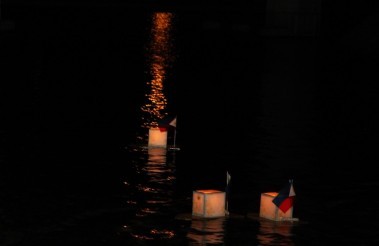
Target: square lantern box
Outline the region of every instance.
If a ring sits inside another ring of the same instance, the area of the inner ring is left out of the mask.
[[[265,193],[261,193],[260,210],[259,216],[263,218],[264,218],[276,221],[281,221],[292,220],[293,208],[292,206],[286,213],[283,212],[272,202],[274,198],[278,195],[278,192],[267,192]]]
[[[157,147],[166,148],[167,146],[167,131],[162,131],[158,128],[150,128],[149,130],[148,147]]]
[[[225,216],[225,192],[217,190],[197,190],[193,192],[193,200],[192,215],[200,217],[209,218],[216,218]]]

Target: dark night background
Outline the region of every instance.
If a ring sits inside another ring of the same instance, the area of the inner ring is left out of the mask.
[[[251,193],[278,188],[287,178],[294,178],[298,193],[305,197],[299,203],[299,214],[306,218],[323,217],[323,212],[338,208],[337,214],[329,215],[332,226],[338,227],[333,243],[360,226],[372,228],[356,236],[376,240],[377,199],[376,194],[379,185],[376,172],[378,141],[378,115],[379,4],[374,1],[324,1],[320,0],[304,1],[194,1],[190,2],[156,1],[132,1],[127,4],[120,1],[46,1],[1,1],[1,30],[0,141],[0,232],[4,245],[32,245],[34,234],[46,235],[33,229],[58,224],[61,219],[98,206],[91,198],[98,196],[99,205],[112,207],[119,202],[118,194],[123,192],[118,173],[125,171],[122,166],[126,160],[124,147],[135,142],[136,132],[140,131],[139,111],[146,88],[146,46],[149,36],[150,14],[155,11],[170,11],[176,14],[173,33],[176,58],[166,88],[169,112],[178,116],[178,143],[181,147],[177,168],[179,189],[188,190],[210,184],[215,185],[227,168],[234,177],[234,196],[237,212],[257,210],[254,197],[244,203],[243,193]],[[322,209],[317,212],[305,206],[321,199]],[[340,227],[345,222],[353,222],[354,228]],[[300,245],[327,245],[320,239],[313,244],[295,244]],[[357,208],[365,203],[372,204],[365,208]],[[197,177],[199,169],[205,173]],[[333,202],[327,202],[333,196]]]

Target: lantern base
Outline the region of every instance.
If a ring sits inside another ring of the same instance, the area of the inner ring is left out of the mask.
[[[247,213],[246,217],[253,220],[260,222],[265,221],[270,221],[275,224],[278,223],[291,224],[298,223],[305,224],[308,223],[304,221],[300,221],[299,218],[288,218],[280,220],[274,220],[265,218],[259,215],[261,214],[257,213]]]

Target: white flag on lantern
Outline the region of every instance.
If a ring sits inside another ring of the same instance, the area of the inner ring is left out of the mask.
[[[171,126],[176,127],[177,119],[177,117],[176,117],[168,124]]]

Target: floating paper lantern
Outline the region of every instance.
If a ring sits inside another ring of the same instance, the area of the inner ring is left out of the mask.
[[[167,131],[162,131],[158,128],[150,128],[149,131],[148,147],[157,147],[166,148],[167,146]]]
[[[267,192],[265,193],[261,193],[260,212],[259,216],[263,218],[264,218],[276,221],[292,221],[293,207],[289,208],[286,212],[281,211],[273,202],[273,200],[278,194],[278,192]]]
[[[225,216],[225,192],[217,190],[197,190],[193,192],[193,200],[192,215],[207,218],[216,218]]]

